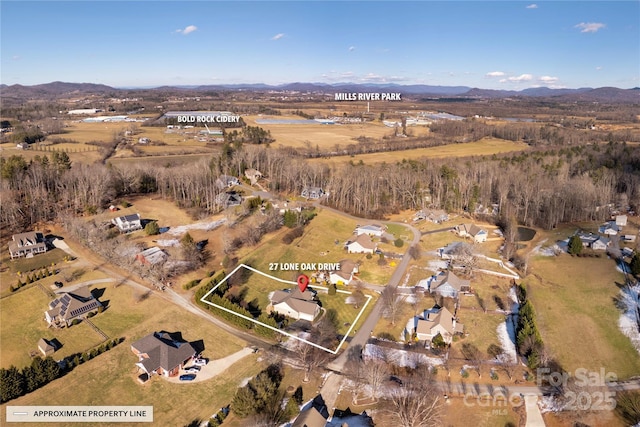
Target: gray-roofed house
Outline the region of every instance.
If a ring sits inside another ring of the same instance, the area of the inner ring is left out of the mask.
[[[382,225],[376,224],[368,224],[370,225],[359,226],[355,229],[354,234],[358,235],[365,234],[372,236],[381,237],[384,233],[386,231],[386,227]]]
[[[306,320],[312,322],[320,312],[320,307],[314,299],[314,293],[308,288],[302,293],[297,286],[293,288],[285,290],[279,290],[274,292],[269,295],[270,305],[271,309],[278,313],[297,320]]]
[[[301,193],[301,196],[307,199],[318,199],[327,194],[322,188],[318,187],[314,187],[306,186],[308,187],[304,187]]]
[[[126,233],[142,229],[140,214],[136,213],[132,214],[114,218],[111,222],[118,227],[118,228],[122,233]]]
[[[14,258],[47,252],[47,248],[43,234],[41,232],[33,231],[31,232],[20,233],[12,236],[12,240],[9,244],[9,251],[12,259]]]
[[[246,169],[244,173],[246,177],[250,180],[251,185],[255,185],[258,181],[263,176],[261,172],[255,169],[249,168],[247,169]]]
[[[480,243],[486,241],[488,236],[488,232],[474,224],[461,224],[453,228],[460,237],[468,237],[472,238],[475,242]]]
[[[410,335],[415,332],[417,339],[425,341],[431,341],[436,335],[440,334],[446,343],[451,343],[454,334],[463,332],[463,325],[458,322],[447,308],[437,306],[429,310],[426,310],[420,315],[413,318],[407,325],[407,331]]]
[[[310,407],[302,411],[291,425],[291,427],[325,427],[329,414],[326,404],[321,394],[318,394],[312,401]]]
[[[341,284],[348,285],[353,279],[354,275],[359,272],[359,267],[356,261],[348,260],[341,260],[340,263],[340,270],[329,272],[329,282],[333,284]]]
[[[239,193],[233,192],[225,192],[217,195],[215,199],[215,203],[220,207],[224,209],[234,206],[239,206],[242,202],[242,197]]]
[[[376,249],[376,244],[373,242],[368,234],[362,234],[353,239],[348,241],[345,246],[348,253],[373,253]]]
[[[616,221],[608,221],[608,222],[599,227],[599,232],[608,235],[617,235],[619,231],[620,233],[620,228],[617,224]]]
[[[154,265],[163,263],[167,260],[168,256],[163,250],[157,247],[152,247],[144,250],[136,255],[136,260],[143,264],[150,265]]]
[[[222,175],[216,179],[216,186],[220,189],[230,188],[237,185],[240,185],[240,182],[238,178],[233,176],[226,175]]]
[[[55,346],[51,344],[51,342],[43,338],[41,338],[38,342],[38,348],[39,350],[45,357],[53,354],[56,350]]]
[[[437,276],[431,283],[430,288],[430,292],[445,297],[457,298],[459,293],[467,293],[471,291],[470,282],[469,280],[462,279],[458,277],[453,273],[449,271],[447,271]]]
[[[103,304],[95,298],[88,287],[84,286],[71,292],[65,292],[61,294],[49,304],[49,310],[45,311],[45,318],[49,325],[61,327],[68,326],[76,319],[85,318],[89,313],[98,311]]]
[[[131,350],[138,358],[137,366],[149,375],[155,374],[162,375],[166,377],[173,377],[178,375],[181,368],[185,366],[190,360],[196,356],[197,352],[193,346],[188,342],[177,339],[175,335],[162,331],[160,332],[154,332],[138,340],[131,345]]]

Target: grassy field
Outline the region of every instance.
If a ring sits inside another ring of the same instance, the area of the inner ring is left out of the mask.
[[[351,161],[358,162],[362,161],[366,164],[381,163],[383,162],[392,163],[423,158],[443,158],[477,156],[486,156],[524,150],[528,149],[527,144],[514,142],[493,138],[485,138],[479,141],[466,143],[451,144],[435,147],[412,149],[381,153],[376,153],[348,156],[337,156],[326,159],[322,158],[308,160],[311,162],[322,163],[337,165],[348,163]]]
[[[485,359],[491,358],[487,354],[487,349],[490,344],[500,345],[496,330],[497,326],[506,320],[504,315],[491,314],[480,311],[464,310],[458,310],[459,322],[464,325],[465,337],[452,343],[450,356],[454,358],[463,358],[461,351],[463,343],[469,343],[475,345],[482,353]]]
[[[337,144],[343,147],[357,143],[354,139],[363,136],[377,139],[387,136],[393,135],[393,129],[389,128],[378,122],[372,123],[340,125],[306,124],[259,124],[254,121],[260,117],[254,116],[243,116],[243,120],[249,125],[257,126],[270,131],[272,136],[275,140],[274,146],[279,146],[303,148],[308,145],[315,149],[317,145],[320,150],[334,150]],[[278,119],[302,119],[302,117],[294,116],[288,117],[282,116],[268,117]]]
[[[74,353],[87,350],[101,343],[103,339],[86,324],[81,323],[65,329],[49,329],[44,318],[44,311],[48,309],[48,303],[52,300],[39,287],[32,287],[1,300],[0,316],[2,327],[0,331],[0,342],[2,342],[2,352],[0,356],[0,366],[6,368],[13,365],[21,368],[31,363],[30,351],[41,355],[37,348],[37,343],[40,338],[51,339],[55,338],[62,344],[62,348],[55,353],[55,358],[61,358]],[[92,319],[97,319],[103,315],[107,315],[108,310],[103,313],[97,315]]]
[[[237,388],[245,379],[254,376],[266,366],[258,361],[258,355],[247,356],[220,375],[208,381],[191,384],[170,383],[157,376],[142,386],[136,379],[135,358],[129,347],[128,340],[124,343],[93,360],[78,367],[62,379],[57,380],[30,394],[10,402],[11,405],[67,405],[70,401],[75,405],[152,405],[154,409],[154,425],[179,426],[187,425],[196,420],[205,420],[222,407],[230,403]],[[4,421],[6,411],[3,407],[0,416],[0,425]],[[86,424],[99,426],[104,423]]]
[[[550,349],[552,355],[558,359],[564,369],[570,372],[581,367],[591,370],[598,370],[602,368],[615,373],[620,379],[636,375],[640,372],[640,358],[627,337],[620,332],[618,325],[620,314],[613,301],[619,294],[618,283],[623,283],[623,275],[617,271],[614,262],[605,258],[575,258],[562,254],[560,257],[535,257],[530,268],[531,274],[526,278],[525,283],[529,289],[530,298],[536,311],[539,328],[546,346]]]

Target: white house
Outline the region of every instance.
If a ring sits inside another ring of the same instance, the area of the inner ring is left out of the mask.
[[[120,217],[114,218],[111,222],[118,227],[121,232],[126,233],[141,229],[142,229],[140,214],[136,213],[134,214],[127,215]]]
[[[354,275],[358,273],[359,269],[358,265],[355,261],[349,260],[342,260],[340,263],[340,270],[329,272],[329,282],[336,285],[341,284],[348,285],[353,279]]]
[[[230,188],[237,185],[241,185],[239,179],[233,176],[225,175],[221,175],[216,181],[216,186],[220,189]]]
[[[348,253],[374,253],[376,249],[376,244],[373,242],[368,234],[361,234],[354,239],[347,242],[345,246]]]
[[[9,244],[9,250],[11,258],[26,256],[32,256],[35,254],[47,252],[47,248],[43,234],[41,232],[33,231],[31,232],[20,233],[12,236],[12,240]]]
[[[322,188],[318,187],[304,187],[301,193],[301,196],[307,199],[318,199],[327,194]]]
[[[292,289],[283,290],[274,292],[269,295],[270,305],[271,309],[278,313],[297,320],[306,320],[311,322],[317,317],[320,312],[320,308],[314,298],[314,293],[308,289],[302,293],[297,286]]]
[[[446,297],[456,298],[459,293],[467,293],[471,291],[470,285],[470,281],[468,280],[458,278],[455,274],[449,271],[446,271],[437,276],[430,284],[430,292],[435,293],[441,296]]]
[[[608,246],[609,246],[611,242],[609,238],[603,237],[599,237],[599,238],[591,243],[591,248],[594,250],[606,250]]]
[[[481,243],[486,241],[488,236],[488,232],[474,224],[460,224],[454,228],[455,232],[461,237],[469,237],[473,239],[477,243]]]
[[[599,231],[601,233],[608,235],[617,235],[621,228],[617,225],[616,221],[610,221],[600,226]]]
[[[620,227],[626,226],[627,224],[627,215],[617,215],[615,218],[615,224]]]
[[[355,234],[359,236],[359,235],[364,234],[371,236],[381,237],[384,233],[386,229],[384,226],[376,224],[368,224],[370,225],[358,226],[355,230]]]

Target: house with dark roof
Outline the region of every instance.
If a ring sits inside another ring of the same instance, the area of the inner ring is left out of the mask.
[[[239,206],[242,202],[242,197],[239,193],[235,192],[225,192],[217,195],[215,199],[215,203],[221,208],[225,209],[234,206]]]
[[[136,213],[115,218],[111,221],[122,233],[126,233],[142,229],[140,214]]]
[[[65,292],[61,294],[49,304],[49,310],[45,311],[45,318],[49,325],[61,327],[68,326],[76,319],[86,318],[89,313],[98,311],[103,306],[101,302],[96,299],[87,286],[70,292]]]
[[[297,286],[291,289],[280,290],[273,292],[269,295],[270,304],[270,308],[274,311],[278,313],[297,320],[306,320],[312,322],[320,312],[320,308],[315,299],[315,294],[309,287],[302,293]]]
[[[470,282],[469,280],[462,279],[458,277],[451,271],[446,271],[437,276],[434,280],[431,281],[430,288],[430,293],[435,293],[443,297],[457,298],[459,293],[467,293],[471,291]]]
[[[178,375],[180,371],[190,360],[196,356],[197,352],[191,343],[184,341],[179,338],[179,334],[171,334],[164,331],[154,332],[134,342],[131,346],[131,350],[138,358],[136,365],[140,369],[149,375],[155,374],[162,375],[166,377],[173,377]]]
[[[25,256],[32,256],[36,254],[47,252],[47,248],[43,234],[41,232],[33,231],[31,232],[20,233],[12,236],[12,240],[9,244],[9,251],[12,259]]]
[[[604,224],[599,227],[599,232],[603,234],[610,235],[616,235],[620,232],[621,228],[619,225],[617,225],[616,221],[608,221],[608,222]]]

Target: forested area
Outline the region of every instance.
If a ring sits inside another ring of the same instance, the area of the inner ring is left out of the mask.
[[[246,168],[255,168],[268,178],[270,191],[298,195],[305,186],[319,186],[331,193],[326,203],[337,208],[360,216],[378,218],[401,209],[416,209],[431,205],[453,212],[467,211],[473,213],[479,205],[488,206],[496,203],[501,211],[512,213],[519,223],[551,228],[562,222],[604,219],[608,214],[607,205],[611,203],[628,205],[637,210],[640,205],[640,151],[626,144],[613,142],[605,145],[572,146],[566,148],[528,151],[501,156],[403,161],[395,164],[350,165],[331,168],[325,165],[308,163],[304,160],[278,149],[261,146],[225,147],[221,155],[189,165],[166,167],[157,167],[141,164],[124,168],[98,164],[71,164],[64,153],[54,153],[51,159],[46,156],[27,162],[19,155],[0,159],[1,187],[3,206],[0,220],[3,227],[19,231],[38,221],[54,220],[58,215],[92,213],[104,208],[120,197],[136,194],[153,194],[175,202],[182,207],[213,214],[218,208],[214,198],[222,191],[214,183],[221,174],[241,176]]]

